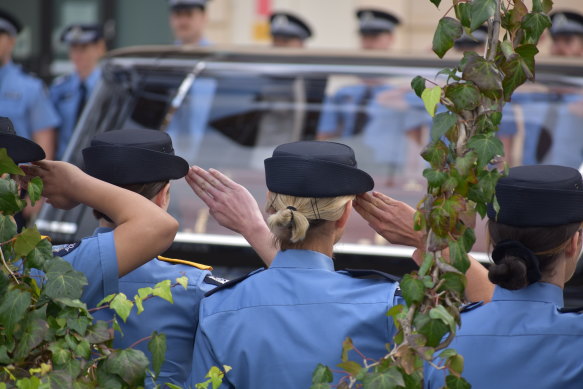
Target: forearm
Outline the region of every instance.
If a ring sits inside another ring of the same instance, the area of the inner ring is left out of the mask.
[[[261,222],[255,223],[255,226],[242,233],[243,236],[256,252],[267,266],[270,266],[277,252],[277,249],[274,244],[273,237],[268,227],[262,219]]]
[[[46,156],[46,159],[50,160],[54,159],[55,154],[56,140],[56,131],[52,128],[48,128],[38,131],[34,132],[32,137],[34,142],[41,146],[45,152]]]
[[[480,301],[489,302],[493,296],[494,286],[489,280],[488,275],[488,270],[479,262],[470,255],[468,255],[471,264],[466,273],[467,283],[465,293],[467,300],[473,302]]]

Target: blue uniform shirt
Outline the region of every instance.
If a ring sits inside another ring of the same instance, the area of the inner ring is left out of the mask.
[[[56,79],[50,88],[50,98],[58,113],[61,118],[61,125],[58,130],[57,158],[61,158],[68,143],[73,133],[77,120],[77,113],[81,97],[81,79],[76,72]],[[97,84],[101,77],[101,69],[97,66],[84,82],[86,87],[86,102],[88,101]]]
[[[83,239],[79,242],[73,244],[56,246],[53,247],[53,253],[70,263],[74,269],[83,273],[86,277],[89,284],[85,287],[81,299],[89,308],[93,308],[106,296],[118,292],[118,265],[114,239],[114,234],[112,230],[111,232],[99,233]],[[30,273],[42,280],[44,273],[34,268]]]
[[[509,388],[580,388],[583,384],[583,365],[581,361],[581,351],[583,347],[583,315],[576,313],[561,313],[557,310],[563,306],[563,292],[561,288],[551,284],[539,282],[520,290],[512,291],[497,286],[491,302],[462,314],[461,328],[450,347],[455,348],[465,359],[463,375],[474,389]],[[425,383],[427,388],[442,388],[444,381],[444,372],[426,368],[426,379]]]
[[[351,337],[356,347],[371,358],[380,358],[386,354],[385,344],[390,343],[395,332],[392,319],[385,314],[393,305],[402,302],[394,296],[399,284],[386,280],[360,279],[335,271],[332,259],[318,252],[303,250],[288,250],[278,253],[269,269],[253,273],[243,281],[203,299],[200,309],[199,325],[195,344],[192,374],[188,384],[192,387],[203,380],[210,367],[227,365],[233,368],[226,376],[222,387],[244,389],[279,388],[310,388],[312,373],[319,362],[332,367],[341,362],[342,344],[346,337]]]
[[[198,310],[200,301],[206,292],[212,289],[217,285],[209,282],[210,271],[187,265],[169,263],[155,258],[119,279],[119,292],[123,293],[132,300],[140,288],[151,287],[163,280],[169,280],[174,284],[177,277],[188,276],[188,289],[178,286],[172,288],[173,304],[163,299],[156,297],[143,301],[144,311],[138,315],[134,309],[125,323],[120,319],[118,320],[124,335],[116,334],[113,347],[120,348],[127,348],[137,341],[151,335],[153,331],[166,334],[167,350],[165,360],[161,370],[158,382],[161,384],[165,383],[182,384],[188,377],[192,363],[192,353],[198,320]],[[102,310],[94,313],[94,317],[99,320],[111,320],[114,312],[110,310]],[[148,341],[144,341],[135,346],[150,358],[151,354],[147,349]],[[152,388],[155,384],[147,379],[146,388]],[[106,231],[109,229],[99,228],[98,231]]]
[[[10,118],[13,123],[16,134],[31,140],[34,133],[44,129],[57,127],[60,123],[59,117],[52,105],[47,94],[42,81],[23,72],[20,67],[10,62],[0,68],[0,116],[4,116]]]

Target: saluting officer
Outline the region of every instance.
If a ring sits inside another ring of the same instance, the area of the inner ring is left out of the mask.
[[[168,383],[179,385],[185,381],[192,363],[192,353],[198,318],[198,307],[204,293],[223,283],[222,279],[216,278],[210,273],[211,267],[188,261],[153,256],[151,260],[123,277],[119,281],[119,291],[129,296],[137,295],[139,289],[148,286],[152,287],[161,281],[168,280],[174,283],[177,278],[185,275],[188,279],[188,285],[185,290],[181,285],[172,289],[173,305],[158,297],[144,301],[144,312],[139,315],[132,313],[125,323],[120,323],[124,335],[115,337],[114,346],[120,348],[126,348],[157,331],[166,334],[167,350],[159,378],[159,384]],[[141,195],[163,210],[167,211],[170,200],[170,180],[181,179],[187,174],[189,167],[184,159],[174,154],[172,142],[169,135],[160,131],[143,129],[105,132],[94,137],[90,146],[82,151],[86,170],[92,176],[109,183],[128,189]],[[116,223],[103,214],[97,213],[100,227],[96,230],[96,234],[102,234],[117,230]],[[113,311],[100,310],[93,315],[97,318],[105,321],[113,319]],[[146,341],[134,346],[150,356]],[[150,388],[156,385],[149,377],[145,387]]]
[[[169,0],[170,10],[170,26],[174,35],[176,44],[182,44],[199,46],[204,47],[212,44],[209,40],[204,37],[204,32],[207,22],[206,6],[209,0]]]
[[[274,12],[270,17],[270,31],[273,47],[282,47],[301,48],[305,46],[305,41],[313,35],[311,29],[307,23],[298,16],[285,12]]]
[[[50,89],[50,97],[61,118],[61,125],[58,130],[58,140],[57,157],[61,158],[72,135],[77,122],[85,105],[101,77],[101,69],[98,65],[100,60],[107,50],[102,26],[97,24],[75,24],[67,27],[62,33],[60,41],[68,45],[69,57],[75,68],[75,72],[56,79]]]
[[[461,315],[461,327],[450,347],[456,349],[464,358],[463,377],[475,388],[580,388],[583,381],[583,365],[579,356],[583,345],[583,322],[580,309],[570,312],[563,309],[563,287],[573,274],[582,249],[583,195],[583,181],[577,169],[550,165],[512,167],[507,177],[501,178],[496,187],[496,198],[500,207],[497,212],[490,204],[488,211],[488,229],[493,245],[492,257],[494,262],[489,270],[489,279],[496,285],[492,301],[482,306],[476,304],[467,308]],[[443,371],[429,368],[426,375],[426,388],[443,388],[445,375]]]
[[[552,37],[551,54],[559,56],[583,56],[583,16],[579,13],[571,11],[562,11],[551,14],[552,25],[550,29],[551,39]]]
[[[0,116],[5,116],[11,118],[18,135],[32,140],[41,146],[45,152],[48,159],[53,159],[55,152],[55,144],[56,140],[55,129],[61,122],[49,99],[42,81],[23,72],[21,68],[12,62],[12,52],[16,42],[17,36],[22,29],[22,24],[12,15],[0,9]]]

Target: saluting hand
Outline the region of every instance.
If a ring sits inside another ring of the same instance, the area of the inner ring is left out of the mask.
[[[353,203],[355,209],[369,224],[375,231],[391,243],[405,245],[420,248],[424,248],[424,236],[422,232],[413,230],[413,222],[415,210],[407,204],[403,202],[395,200],[379,192],[372,192],[372,194],[368,193],[357,196]]]
[[[57,208],[69,210],[80,203],[76,200],[78,193],[83,190],[82,178],[87,175],[77,167],[69,163],[64,162],[43,160],[43,161],[34,162],[30,165],[25,165],[21,166],[27,176],[25,180],[29,180],[33,177],[40,177],[43,182],[43,191],[42,195],[47,198],[47,202]]]

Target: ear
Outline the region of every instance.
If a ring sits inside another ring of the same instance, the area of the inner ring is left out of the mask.
[[[156,194],[152,200],[156,205],[163,209],[167,209],[170,199],[170,183],[167,183],[160,191]]]
[[[579,254],[579,252],[581,245],[583,237],[582,232],[582,230],[578,230],[569,241],[565,249],[565,256],[569,258],[570,258]]]
[[[335,222],[335,226],[340,229],[343,229],[348,221],[350,215],[352,211],[352,201],[348,201],[344,207],[344,211],[341,217]]]

